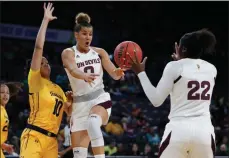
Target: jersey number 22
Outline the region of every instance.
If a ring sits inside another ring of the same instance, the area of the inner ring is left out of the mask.
[[[189,92],[188,93],[187,99],[190,100],[210,100],[210,94],[207,94],[210,88],[210,82],[208,81],[204,81],[200,82],[196,81],[189,81],[187,86],[189,87],[187,88],[191,88]],[[196,92],[201,88],[200,87],[205,89],[200,93]]]

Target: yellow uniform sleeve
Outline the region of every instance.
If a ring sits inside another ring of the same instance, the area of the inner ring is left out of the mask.
[[[41,90],[43,86],[42,82],[42,78],[40,72],[40,70],[33,71],[35,70],[30,69],[29,73],[28,78],[29,92],[31,93],[40,91],[40,88]]]

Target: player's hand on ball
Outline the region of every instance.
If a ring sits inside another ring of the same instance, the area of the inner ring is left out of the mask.
[[[133,57],[130,57],[132,56],[128,53],[127,53],[129,56],[132,62],[131,65],[132,65],[131,68],[134,72],[138,75],[140,72],[145,71],[145,65],[147,58],[146,56],[141,63],[136,59],[138,59],[136,53],[134,53],[135,55],[134,59]]]
[[[48,3],[47,7],[46,8],[46,4],[45,2],[43,8],[44,6],[44,19],[45,19],[49,21],[53,21],[51,20],[57,19],[57,17],[52,15],[53,11],[54,11],[54,7],[52,7],[53,4],[52,3]]]
[[[175,44],[175,54],[174,52],[171,56],[176,62],[176,60],[180,60],[179,49],[179,47],[176,41]]]
[[[124,70],[120,68],[116,68],[115,70],[114,68],[114,71],[117,77],[121,77],[120,78],[124,76],[125,74],[124,75]]]

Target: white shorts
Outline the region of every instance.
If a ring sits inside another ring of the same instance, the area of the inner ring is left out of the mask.
[[[214,127],[212,126],[210,118],[187,118],[183,119],[179,118],[181,119],[174,119],[167,124],[164,133],[161,143],[159,153],[159,158],[213,158],[214,156],[213,157],[215,150],[215,140]]]
[[[96,98],[92,100],[86,102],[74,103],[73,104],[73,108],[70,125],[71,129],[71,132],[81,131],[83,130],[87,130],[88,124],[88,122],[87,122],[90,111],[92,107],[96,105],[100,105],[103,106],[103,104],[107,104],[107,103],[111,104],[111,101],[110,94],[106,92],[104,92],[101,94]],[[104,108],[107,110],[108,114],[108,119],[106,123],[103,124],[106,125],[109,119],[111,112],[111,107],[109,108]]]

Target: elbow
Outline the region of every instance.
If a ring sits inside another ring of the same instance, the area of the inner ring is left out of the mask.
[[[154,107],[158,107],[162,105],[164,103],[161,101],[157,101],[150,99],[150,101]]]
[[[151,104],[155,107],[158,107],[162,105],[162,103],[153,103]]]

